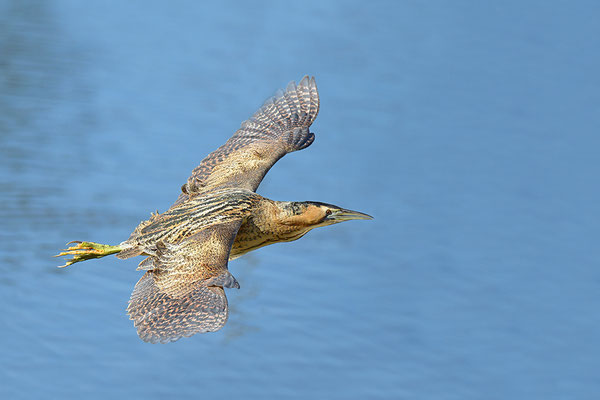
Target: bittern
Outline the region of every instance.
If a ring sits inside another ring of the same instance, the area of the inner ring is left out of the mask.
[[[228,320],[228,305],[224,288],[240,288],[239,283],[228,270],[228,261],[267,245],[299,239],[312,229],[354,219],[371,219],[369,215],[325,203],[308,201],[300,202],[276,201],[260,196],[255,192],[266,173],[281,158],[288,153],[306,148],[313,143],[315,136],[309,129],[319,111],[319,98],[315,79],[305,76],[297,85],[293,82],[270,98],[250,119],[246,120],[228,141],[201,161],[185,184],[177,200],[166,212],[153,214],[149,220],[141,222],[127,240],[116,246],[76,241],[57,256],[72,255],[65,265],[114,254],[121,259],[142,255],[146,256],[137,269],[146,271],[134,288],[127,310],[141,339],[148,342],[169,342],[201,332],[218,331]]]

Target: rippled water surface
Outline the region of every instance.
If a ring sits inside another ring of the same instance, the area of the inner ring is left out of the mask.
[[[332,2],[182,2],[62,1],[40,2],[0,1],[0,340],[0,397],[4,399],[74,398],[103,399],[226,398],[433,399],[597,399],[600,394],[599,150],[600,146],[600,33],[597,2]],[[124,310],[139,273],[136,259],[122,261],[110,257],[60,270],[51,255],[73,238],[118,244],[153,210],[167,210],[197,162],[227,139],[276,89],[307,74],[316,75],[321,95],[321,112],[313,128],[318,138],[309,149],[287,156],[274,167],[258,192],[276,200],[320,200],[375,215],[374,221],[355,221],[313,231],[300,241],[267,247],[229,264],[242,289],[229,291],[230,320],[221,332],[194,336],[168,345],[150,345],[140,341]]]

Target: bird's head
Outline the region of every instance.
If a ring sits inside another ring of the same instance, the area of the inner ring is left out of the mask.
[[[330,225],[349,220],[368,219],[373,219],[370,215],[359,212],[346,209],[333,205],[325,203],[309,201],[303,202],[288,202],[285,207],[287,216],[285,224],[311,229],[318,227]]]

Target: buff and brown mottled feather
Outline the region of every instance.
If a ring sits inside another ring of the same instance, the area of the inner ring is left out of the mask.
[[[227,263],[230,249],[242,220],[219,224],[206,228],[177,244],[159,243],[155,252],[140,264],[139,269],[147,270],[134,289],[128,308],[129,315],[143,340],[151,342],[168,342],[200,332],[216,331],[224,325],[228,317],[228,306],[223,287],[239,287],[238,283],[227,270]]]
[[[223,287],[240,287],[227,268],[227,262],[239,228],[245,223],[258,202],[266,200],[254,192],[269,169],[285,154],[308,147],[314,141],[314,134],[308,131],[319,110],[319,98],[314,78],[304,77],[297,86],[294,82],[266,102],[224,145],[206,157],[192,173],[175,204],[166,213],[153,215],[151,219],[140,224],[127,241],[121,244],[123,250],[116,256],[126,258],[144,254],[149,256],[140,263],[139,269],[147,270],[136,286],[129,302],[128,312],[143,340],[150,342],[168,342],[200,332],[216,331],[224,325],[228,316],[227,301]]]
[[[270,168],[285,154],[306,148],[314,141],[314,134],[308,131],[319,111],[319,98],[315,79],[306,76],[297,85],[292,81],[284,91],[280,90],[271,98],[249,119],[243,122],[238,130],[226,143],[210,154],[195,168],[187,182],[182,188],[182,193],[175,204],[179,204],[194,196],[219,187],[235,187],[255,191]]]
[[[312,229],[354,219],[372,219],[369,215],[320,202],[291,202],[270,200],[254,193],[267,171],[285,154],[306,148],[314,141],[314,134],[308,130],[319,112],[319,99],[314,78],[304,77],[297,86],[293,82],[270,99],[222,146],[207,156],[193,172],[175,203],[163,214],[152,214],[150,219],[139,224],[127,240],[116,246],[79,241],[56,256],[73,256],[64,266],[113,254],[123,259],[141,255],[146,256],[137,268],[146,272],[135,286],[127,310],[141,338],[149,342],[168,342],[200,332],[217,331],[227,322],[228,306],[224,288],[239,288],[239,284],[227,269],[228,261],[266,245],[297,240]]]

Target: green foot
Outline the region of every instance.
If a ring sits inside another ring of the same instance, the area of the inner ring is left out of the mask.
[[[67,260],[66,264],[59,266],[61,268],[66,267],[75,263],[78,262],[96,258],[100,258],[108,255],[117,253],[121,251],[120,246],[114,246],[90,242],[73,241],[66,244],[69,245],[75,243],[78,245],[69,247],[59,254],[54,256],[55,257],[69,255],[73,255],[72,259]]]

